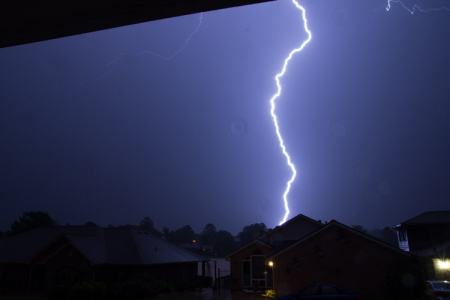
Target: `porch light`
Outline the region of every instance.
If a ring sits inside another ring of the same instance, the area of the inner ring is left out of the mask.
[[[450,269],[450,259],[434,258],[433,261],[435,270],[438,271],[448,272]]]
[[[450,268],[450,260],[446,259],[448,260],[438,260],[437,263],[437,267],[441,270],[449,270]]]
[[[274,264],[273,261],[269,261],[268,264],[270,267],[273,267]]]

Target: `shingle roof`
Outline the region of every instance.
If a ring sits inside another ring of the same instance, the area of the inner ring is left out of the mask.
[[[183,262],[206,261],[207,259],[182,248],[174,246],[173,244],[161,239],[154,235],[142,231],[132,230],[131,233],[134,239],[142,264],[153,264],[172,263]]]
[[[6,238],[0,247],[0,261],[7,262],[28,262],[36,253],[40,251],[59,236],[63,234],[78,236],[91,236],[95,235],[98,227],[92,226],[65,226],[63,227],[44,227],[38,228],[16,235]]]
[[[401,223],[401,225],[421,224],[426,223],[450,223],[450,211],[428,211],[430,212],[425,212],[419,215],[409,219]]]
[[[56,240],[63,237],[94,264],[156,264],[189,262],[206,261],[207,259],[159,238],[151,233],[140,231],[134,228],[102,228],[95,226],[65,226],[63,227],[53,227],[39,228],[5,239],[0,245],[0,262],[5,262],[26,263]]]
[[[277,257],[279,255],[292,247],[296,247],[298,244],[302,243],[311,238],[319,234],[332,228],[339,228],[348,231],[352,232],[368,241],[375,243],[382,246],[386,249],[405,255],[411,255],[404,251],[385,242],[366,234],[345,225],[335,220],[332,220],[322,227],[306,236],[300,239],[294,243],[273,253],[271,253],[271,258]],[[345,234],[342,235],[345,237]]]
[[[276,226],[275,228],[267,232],[258,239],[264,239],[265,237],[277,232],[283,230],[283,228],[286,228],[297,222],[301,220],[308,223],[314,224],[318,226],[322,226],[325,224],[323,224],[319,221],[313,219],[302,214],[299,214],[294,217],[288,220],[284,223],[281,225]]]
[[[233,255],[241,251],[247,247],[254,242],[258,242],[272,248],[271,252],[280,250],[292,244],[303,237],[320,228],[324,226],[321,222],[317,221],[302,214],[299,214],[291,219],[269,231],[259,237],[255,240],[247,244],[242,246],[225,257],[228,258]]]
[[[99,227],[96,233],[97,234],[89,235],[64,234],[62,235],[77,249],[88,259],[95,264],[100,264],[108,262],[108,258],[106,249],[107,245],[105,242],[105,235],[104,231]]]

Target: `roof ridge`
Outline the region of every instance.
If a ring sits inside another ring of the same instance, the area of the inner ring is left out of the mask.
[[[273,232],[277,231],[291,223],[295,220],[302,218],[315,223],[319,224],[323,226],[324,224],[318,221],[307,216],[302,214],[299,214],[294,217],[288,220],[284,223],[280,225],[277,226],[271,230],[268,231],[259,237],[257,238],[260,239],[268,235],[268,234],[272,234]]]
[[[407,219],[396,226],[398,227],[404,224],[427,223],[450,223],[450,210],[439,210],[435,211],[427,211]],[[432,217],[439,217],[442,219],[432,219]]]
[[[271,255],[270,257],[276,256],[285,251],[289,249],[319,233],[327,229],[332,226],[337,226],[342,227],[354,233],[362,236],[377,243],[389,248],[394,251],[399,252],[403,254],[411,254],[404,251],[377,238],[365,233],[359,231],[335,220],[331,220],[330,222],[318,229],[313,231],[307,235],[288,246],[279,250]]]

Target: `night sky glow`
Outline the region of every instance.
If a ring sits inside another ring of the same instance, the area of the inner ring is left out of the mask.
[[[277,93],[270,99],[271,109],[271,115],[273,119],[276,132],[283,154],[286,158],[287,165],[288,165],[292,172],[292,176],[287,183],[286,189],[283,195],[283,200],[285,211],[284,217],[283,218],[279,225],[281,225],[288,220],[290,211],[289,206],[288,195],[292,185],[296,177],[297,171],[288,153],[279,128],[277,117],[275,111],[275,102],[280,95],[282,88],[280,84],[280,78],[285,74],[287,66],[295,53],[299,52],[311,41],[312,35],[307,25],[306,11],[296,0],[292,0],[293,4],[301,11],[303,22],[303,27],[308,36],[308,37],[301,45],[301,46],[291,51],[285,61],[281,72],[277,74],[275,78],[277,86]],[[447,7],[430,8],[425,10],[415,3],[412,8],[408,8],[402,1],[391,0],[387,0],[386,11],[390,10],[393,2],[399,4],[404,9],[412,14],[413,14],[417,11],[422,13],[435,12],[442,10],[450,11]]]
[[[60,223],[82,224],[91,220],[100,225],[136,224],[146,216],[152,218],[157,228],[164,226],[175,229],[188,224],[198,233],[208,222],[236,234],[246,225],[263,222],[270,228],[299,213],[325,221],[334,219],[348,225],[359,224],[370,228],[392,226],[427,210],[450,210],[450,101],[450,14],[447,0],[364,1],[332,0],[281,0],[272,2],[145,23],[0,50],[0,225],[3,230],[25,210],[45,210]]]

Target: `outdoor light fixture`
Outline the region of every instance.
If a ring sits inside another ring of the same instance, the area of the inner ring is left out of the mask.
[[[443,271],[450,270],[450,259],[434,259],[434,264],[436,269],[439,270]]]
[[[269,261],[268,264],[270,267],[273,267],[274,264],[273,261]]]
[[[450,264],[449,260],[440,260],[439,259],[438,264],[439,269],[446,270],[450,269]]]

